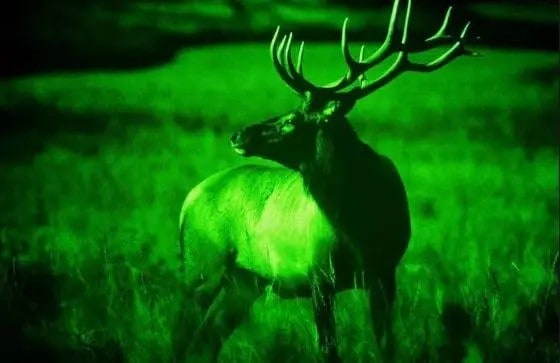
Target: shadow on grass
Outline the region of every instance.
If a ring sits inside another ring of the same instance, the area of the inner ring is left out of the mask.
[[[498,107],[492,108],[477,108],[466,111],[479,121],[475,124],[470,125],[467,129],[467,133],[472,140],[482,140],[487,141],[497,146],[520,146],[524,151],[526,156],[530,159],[534,157],[535,153],[544,148],[557,148],[558,142],[558,110],[551,108],[540,108],[532,110],[528,110],[523,108],[512,108],[509,112],[508,122],[499,119],[495,115],[500,115],[504,111]]]
[[[496,338],[489,333],[493,330],[487,328],[488,321],[476,321],[473,314],[459,304],[449,302],[443,307],[442,320],[445,334],[445,338],[442,345],[437,348],[437,362],[460,362],[468,357],[468,345],[472,342],[476,343],[485,362],[550,362],[552,357],[557,356],[560,351],[557,344],[559,327],[558,316],[558,304],[554,302],[554,297],[551,297],[541,305],[531,305],[521,308],[518,320],[518,326],[509,333],[507,337]],[[429,358],[429,353],[425,351],[424,356]]]
[[[535,84],[539,84],[545,86],[555,86],[557,90],[560,79],[560,69],[557,64],[546,67],[538,68],[534,68],[526,71],[520,76],[520,81],[524,83]]]
[[[77,111],[64,109],[55,105],[41,103],[22,96],[20,102],[0,108],[0,163],[12,163],[29,162],[36,155],[41,152],[48,146],[55,146],[67,149],[83,155],[97,155],[101,149],[109,143],[124,143],[140,128],[153,128],[162,127],[165,122],[172,122],[186,132],[196,132],[204,129],[218,134],[231,132],[232,128],[227,119],[210,120],[199,115],[191,115],[182,113],[158,114],[149,110],[115,109],[108,111]]]
[[[540,149],[547,148],[558,150],[558,143],[560,110],[557,103],[557,94],[551,92],[546,98],[542,99],[540,104],[530,108],[513,105],[508,109],[507,122],[500,120],[498,115],[503,114],[503,108],[499,106],[494,107],[476,108],[467,111],[470,115],[474,115],[480,121],[468,129],[469,136],[474,140],[484,139],[494,143],[502,141],[513,142],[524,150],[527,157],[531,160]],[[560,72],[557,66],[546,67],[524,72],[519,79],[523,84],[530,86],[537,85],[543,86],[552,90],[557,90]],[[519,90],[523,93],[523,86]]]
[[[2,254],[0,260],[0,272],[2,276],[0,283],[0,343],[3,348],[3,362],[98,362],[117,363],[124,362],[124,355],[120,344],[114,341],[107,341],[97,345],[87,343],[68,336],[68,332],[60,331],[59,324],[63,302],[60,298],[62,285],[73,278],[69,275],[60,275],[54,274],[45,255],[41,260],[31,262],[28,257],[29,246],[25,241],[2,241]],[[71,343],[75,339],[78,343]]]
[[[558,149],[559,120],[559,110],[549,104],[543,103],[543,105],[531,108],[514,107],[504,110],[503,106],[469,108],[460,113],[469,116],[458,119],[463,123],[450,122],[449,116],[445,114],[437,115],[430,111],[426,111],[418,110],[416,114],[419,119],[430,120],[429,123],[414,123],[404,126],[397,120],[375,124],[363,121],[354,123],[358,133],[363,133],[366,127],[380,139],[385,135],[397,135],[404,140],[427,140],[440,139],[448,135],[449,140],[456,138],[459,132],[465,132],[469,140],[480,142],[499,148],[505,148],[520,147],[529,159],[533,158],[538,151],[545,149]],[[463,121],[469,119],[468,123]]]
[[[11,163],[28,162],[37,154],[41,152],[49,145],[55,145],[72,150],[85,155],[95,155],[108,142],[124,140],[131,124],[147,126],[153,122],[153,115],[134,112],[117,112],[110,114],[89,112],[84,113],[62,110],[55,106],[35,103],[25,103],[0,110],[0,118],[2,122],[0,126],[0,162]],[[129,120],[129,125],[124,124],[122,120]]]

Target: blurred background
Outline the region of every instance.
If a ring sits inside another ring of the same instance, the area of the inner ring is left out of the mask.
[[[346,70],[338,45],[343,18],[350,17],[348,35],[354,55],[363,43],[369,53],[384,39],[392,0],[181,0],[151,1],[125,0],[22,0],[0,13],[0,187],[0,339],[9,361],[104,362],[171,362],[171,328],[177,307],[177,224],[181,202],[192,187],[215,171],[249,162],[230,151],[228,136],[242,126],[292,110],[300,101],[275,73],[267,52],[276,25],[306,41],[306,77],[319,84],[334,80]],[[394,160],[406,184],[412,213],[413,239],[398,274],[399,291],[395,320],[400,343],[399,362],[553,362],[559,357],[558,232],[558,45],[558,3],[554,1],[414,1],[410,37],[415,42],[436,32],[449,5],[454,5],[449,32],[456,35],[471,20],[469,48],[482,53],[482,57],[461,57],[432,74],[407,73],[359,103],[348,117],[367,144]],[[256,303],[247,322],[226,343],[220,357],[223,362],[312,362],[317,360],[316,335],[309,301],[280,301],[268,295]],[[357,291],[340,295],[337,316],[342,356],[348,362],[376,362],[377,353],[363,295]],[[446,50],[444,46],[412,57],[427,62]],[[389,59],[367,74],[372,79],[391,64]]]
[[[75,69],[129,69],[133,67],[143,67],[167,62],[183,47],[220,42],[245,42],[268,41],[275,25],[280,24],[288,27],[307,39],[331,41],[337,38],[342,17],[351,16],[351,30],[355,40],[381,40],[391,0],[283,0],[279,1],[261,0],[165,0],[161,1],[119,0],[86,0],[70,1],[22,0],[17,3],[14,9],[2,12],[2,36],[9,49],[2,57],[2,76],[32,72]],[[495,47],[519,47],[555,51],[558,47],[557,17],[558,11],[556,2],[519,0],[499,1],[462,0],[453,1],[425,0],[414,4],[414,30],[427,30],[434,25],[448,5],[453,4],[455,8],[454,24],[459,28],[468,17],[476,26],[472,30],[483,39],[481,43]]]

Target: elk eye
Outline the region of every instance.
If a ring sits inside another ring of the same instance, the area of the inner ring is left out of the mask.
[[[288,133],[292,132],[295,128],[293,121],[289,120],[291,121],[286,122],[282,127],[282,132],[284,133]]]

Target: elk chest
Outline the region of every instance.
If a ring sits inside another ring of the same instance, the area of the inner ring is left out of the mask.
[[[325,265],[329,263],[331,253],[336,247],[337,240],[334,228],[306,189],[301,177],[294,173],[282,183],[273,187],[270,191],[257,216],[246,219],[246,233],[244,237],[236,241],[237,257],[236,263],[241,267],[253,270],[263,277],[280,282],[286,285],[298,285],[308,281],[310,271]]]

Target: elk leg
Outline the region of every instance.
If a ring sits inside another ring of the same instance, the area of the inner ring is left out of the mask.
[[[390,272],[380,273],[370,276],[370,280],[368,284],[370,288],[369,297],[370,312],[375,334],[377,339],[378,345],[386,362],[394,362],[395,347],[394,334],[392,327],[393,315],[393,306],[395,298],[396,286],[395,272],[392,269]]]
[[[261,295],[263,288],[262,281],[254,274],[246,270],[236,268],[225,275],[220,290],[211,304],[202,322],[196,331],[188,349],[187,356],[195,348],[205,345],[210,352],[212,362],[217,361],[223,344],[243,321],[248,314],[255,300]]]
[[[174,363],[181,363],[185,362],[189,347],[192,347],[192,341],[196,338],[198,330],[197,327],[202,327],[209,314],[214,303],[218,298],[222,289],[222,282],[218,280],[215,284],[206,283],[198,285],[195,289],[189,284],[180,286],[180,293],[178,301],[178,310],[172,328],[172,350],[174,355],[173,359]],[[202,315],[206,317],[201,319]]]
[[[336,329],[335,318],[335,297],[336,293],[334,284],[326,282],[319,282],[315,281],[312,286],[312,296],[315,320],[318,333],[318,341],[321,352],[327,363],[338,363],[340,360],[337,349]]]

